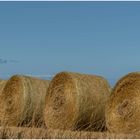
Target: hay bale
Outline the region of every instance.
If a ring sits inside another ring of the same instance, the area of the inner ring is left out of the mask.
[[[82,74],[67,72],[61,72],[56,75],[51,81],[48,89],[48,93],[46,97],[46,104],[44,116],[47,128],[59,129],[76,130],[95,130],[93,131],[99,130],[103,130],[105,125],[105,116],[104,112],[106,101],[108,98],[110,94],[110,87],[108,83],[104,78],[99,76]]]
[[[107,104],[105,114],[107,127],[110,132],[121,133],[133,133],[140,132],[140,91],[140,73],[136,72],[132,72],[134,73],[130,73],[119,80],[115,86],[112,92],[112,94]]]
[[[14,75],[8,80],[1,94],[1,99],[0,106],[1,108],[0,113],[0,117],[2,121],[2,125],[13,126],[31,126],[36,125],[34,126],[39,126],[43,124],[43,116],[42,118],[43,111],[45,104],[45,97],[47,92],[48,84],[49,86],[49,81],[45,80],[41,80],[36,78],[19,75]]]

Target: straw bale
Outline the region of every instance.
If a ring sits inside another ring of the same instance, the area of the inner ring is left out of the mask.
[[[14,75],[8,80],[1,94],[1,99],[0,106],[1,108],[0,113],[0,117],[2,121],[2,125],[13,126],[28,126],[32,125],[39,126],[43,124],[43,110],[45,106],[45,98],[47,93],[47,89],[49,85],[49,81],[45,80],[41,80],[36,78],[20,75]]]
[[[105,105],[108,98],[110,94],[110,87],[108,83],[104,78],[100,76],[83,74],[68,72],[61,72],[56,75],[51,81],[48,89],[48,93],[46,97],[46,104],[44,116],[47,128],[59,129],[78,130],[92,130],[96,131],[105,129]]]

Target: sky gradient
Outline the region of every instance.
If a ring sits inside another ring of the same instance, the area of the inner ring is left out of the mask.
[[[14,74],[27,74],[40,77],[45,77],[56,74],[57,72],[64,71],[70,71],[84,73],[101,75],[108,79],[112,85],[122,76],[133,71],[140,71],[140,2],[96,2],[91,2],[0,2],[0,78],[6,78]]]

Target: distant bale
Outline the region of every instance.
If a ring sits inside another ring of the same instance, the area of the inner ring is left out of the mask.
[[[0,80],[0,96],[2,92],[5,85],[7,81],[5,80]]]
[[[48,89],[48,93],[46,97],[46,104],[44,116],[47,128],[59,129],[74,130],[103,130],[105,126],[105,112],[104,114],[105,106],[106,102],[110,94],[110,87],[108,83],[104,78],[99,76],[82,74],[67,72],[61,72],[56,75],[51,81]]]
[[[140,132],[140,73],[136,72],[132,72],[134,73],[130,73],[119,80],[114,88],[112,92],[112,94],[107,104],[105,113],[106,119],[106,123],[107,127],[110,132],[121,133],[131,133]]]
[[[0,105],[1,110],[0,111],[0,118],[2,121],[2,125],[13,126],[39,126],[43,125],[43,110],[45,106],[45,98],[47,91],[47,89],[49,85],[49,81],[45,80],[41,80],[36,78],[18,75],[14,75],[8,80],[1,94]]]

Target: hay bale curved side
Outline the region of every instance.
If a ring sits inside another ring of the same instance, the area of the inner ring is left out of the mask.
[[[48,89],[48,93],[46,97],[46,105],[44,115],[46,125],[48,128],[59,129],[80,130],[103,130],[105,125],[105,113],[104,115],[105,105],[107,100],[110,94],[110,87],[108,83],[103,77],[92,75],[81,74],[77,73],[65,72],[61,72],[56,75],[51,81]]]
[[[13,126],[31,126],[33,125],[38,126],[42,125],[43,121],[43,117],[42,117],[44,106],[45,108],[45,97],[47,92],[46,92],[49,85],[49,81],[45,80],[41,80],[36,78],[19,75],[14,75],[8,80],[5,86],[1,95],[1,100],[0,105],[2,108],[0,111],[0,117],[2,120],[2,125]]]
[[[140,132],[140,123],[139,119],[140,115],[140,73],[136,72],[132,72],[134,73],[130,73],[119,80],[115,86],[112,92],[112,94],[107,104],[105,113],[106,119],[106,123],[107,127],[110,132],[120,133],[129,133]]]

